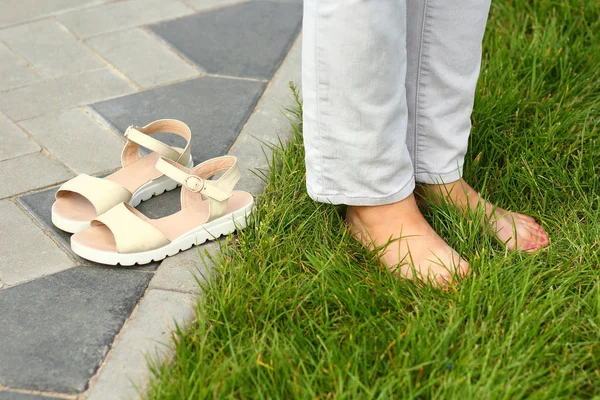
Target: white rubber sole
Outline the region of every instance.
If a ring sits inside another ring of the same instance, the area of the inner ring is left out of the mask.
[[[167,245],[160,248],[148,251],[137,253],[124,254],[101,251],[79,245],[75,242],[71,240],[71,248],[73,252],[83,258],[100,264],[130,266],[137,264],[142,265],[155,261],[159,261],[195,246],[203,244],[207,241],[211,241],[227,235],[246,227],[248,218],[252,213],[254,209],[254,200],[253,202],[243,208],[202,225],[190,231],[176,239]]]
[[[128,202],[131,206],[136,207],[142,202],[166,192],[176,189],[180,184],[166,176],[161,176],[161,177],[147,183],[134,192],[131,199]],[[62,217],[54,212],[54,208],[52,208],[52,222],[57,228],[70,233],[74,233],[82,231],[90,227],[90,221],[82,221],[70,220]],[[191,169],[193,168],[194,164],[191,158],[190,162],[186,168]]]

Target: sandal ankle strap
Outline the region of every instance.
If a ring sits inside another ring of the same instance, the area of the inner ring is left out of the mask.
[[[164,119],[155,121],[143,127],[130,126],[126,131],[124,135],[127,141],[121,156],[121,160],[124,167],[136,161],[140,158],[139,151],[139,147],[142,146],[161,155],[166,158],[185,165],[189,164],[190,158],[191,131],[187,124],[177,120],[169,119]],[[161,132],[178,135],[186,140],[186,144],[183,153],[166,144],[149,136]]]
[[[231,196],[234,188],[240,177],[240,173],[236,157],[232,156],[222,156],[203,162],[190,170],[171,160],[164,158],[159,159],[156,165],[156,169],[172,179],[182,184],[181,199],[182,207],[191,206],[195,203],[202,200],[202,196],[209,198],[209,221],[224,215],[227,209],[227,201]],[[225,173],[216,180],[208,180],[212,177],[221,172]]]
[[[225,190],[217,186],[216,182],[208,180],[198,175],[178,164],[168,159],[160,158],[156,165],[156,169],[163,173],[165,175],[181,184],[184,189],[194,193],[198,193],[202,195],[218,201],[224,201],[231,197],[231,191]]]

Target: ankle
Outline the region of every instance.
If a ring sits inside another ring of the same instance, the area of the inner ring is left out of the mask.
[[[420,184],[419,191],[423,197],[438,204],[445,201],[457,208],[461,213],[465,213],[469,210],[474,211],[479,210],[483,207],[486,215],[490,216],[492,212],[492,205],[487,202],[466,182],[462,178],[456,181],[442,184]]]
[[[385,219],[387,215],[393,214],[395,215],[408,213],[411,214],[418,210],[416,200],[414,194],[410,194],[407,198],[394,203],[371,206],[347,206],[346,214],[346,218],[357,218],[367,220],[372,220]]]

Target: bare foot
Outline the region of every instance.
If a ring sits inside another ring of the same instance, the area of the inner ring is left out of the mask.
[[[486,201],[471,187],[461,178],[460,180],[444,185],[423,184],[416,190],[422,195],[438,202],[443,198],[464,214],[468,210],[476,211],[483,206],[485,211],[485,219],[482,223],[490,227],[499,241],[505,244],[508,249],[516,250],[534,251],[549,245],[548,236],[541,226],[530,216],[504,210]]]
[[[379,206],[349,206],[347,210],[346,221],[355,237],[362,243],[370,248],[380,248],[381,258],[393,273],[411,279],[419,279],[443,286],[447,286],[452,280],[453,273],[463,277],[469,270],[468,263],[459,256],[430,226],[424,218],[418,208],[413,194],[407,198],[397,203]]]

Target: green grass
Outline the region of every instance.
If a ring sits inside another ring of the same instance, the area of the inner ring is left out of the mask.
[[[532,215],[540,221],[551,237],[551,249],[534,254],[507,253],[474,223],[466,221],[445,205],[431,207],[426,216],[437,231],[470,262],[473,272],[450,293],[393,278],[373,255],[352,240],[342,225],[343,208],[311,202],[306,193],[301,124],[293,123],[294,138],[287,146],[274,151],[268,184],[252,226],[240,234],[216,261],[220,277],[205,285],[194,324],[175,333],[176,361],[153,366],[154,378],[147,399],[248,398],[351,399],[355,398],[516,399],[600,398],[600,65],[600,2],[588,0],[540,0],[536,1],[498,1],[493,4],[484,45],[484,62],[477,93],[465,179],[499,206]]]

